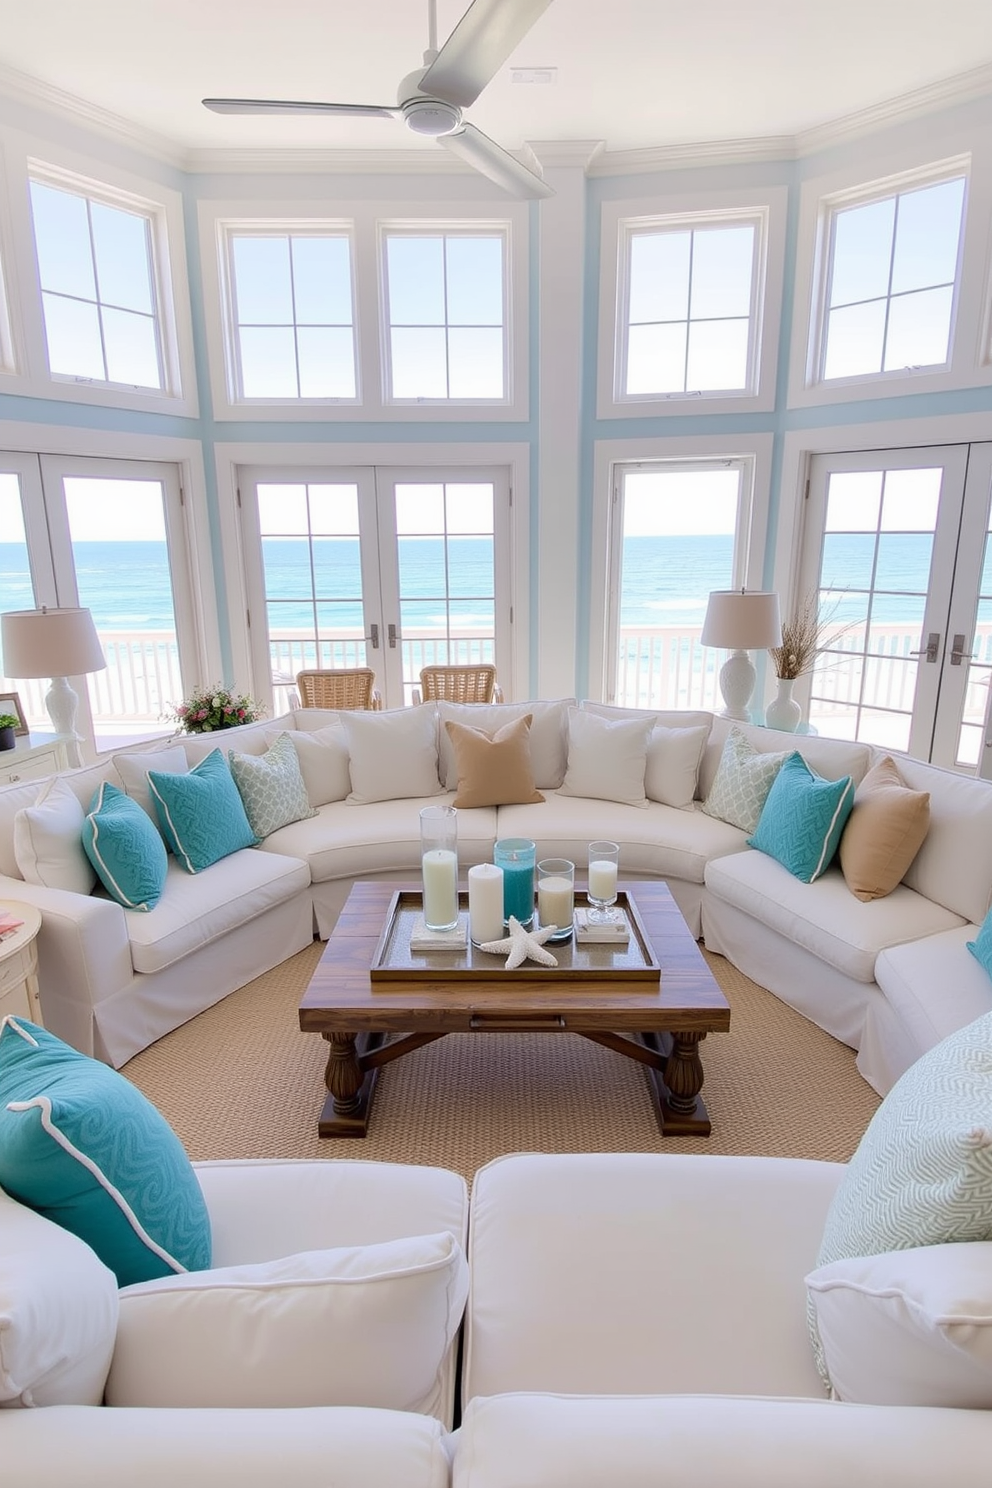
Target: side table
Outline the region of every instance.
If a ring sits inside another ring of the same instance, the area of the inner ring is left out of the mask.
[[[37,974],[37,952],[36,939],[41,927],[41,912],[32,905],[4,899],[0,901],[0,913],[22,922],[17,931],[0,938],[0,1019],[9,1014],[17,1015],[37,1024],[43,1025]]]

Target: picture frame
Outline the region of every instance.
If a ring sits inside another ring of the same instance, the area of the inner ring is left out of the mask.
[[[15,691],[11,693],[0,693],[0,714],[8,713],[16,715],[19,721],[14,730],[15,736],[28,736],[29,730],[19,696]]]

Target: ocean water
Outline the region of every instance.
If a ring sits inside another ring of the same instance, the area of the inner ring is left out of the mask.
[[[709,591],[729,587],[733,539],[724,536],[630,537],[624,543],[621,624],[632,627],[702,625]],[[929,575],[931,539],[923,534],[885,534],[875,551],[873,535],[845,534],[826,538],[824,575],[842,592],[832,618],[842,622],[864,613],[863,592],[870,584],[874,565],[876,596],[872,614],[878,622],[913,622],[920,618]],[[77,543],[74,547],[80,603],[91,608],[99,630],[171,629],[173,623],[166,545],[154,542]],[[444,546],[439,539],[399,539],[399,563],[405,603],[401,622],[421,627],[444,626]],[[265,544],[264,559],[268,590],[282,601],[271,607],[270,625],[293,630],[312,626],[310,546],[304,541],[282,540]],[[314,542],[313,575],[319,595],[335,602],[321,616],[338,627],[362,627],[358,539]],[[451,594],[460,624],[491,626],[493,583],[491,544],[486,538],[449,539],[448,553]],[[0,610],[31,608],[34,602],[23,545],[0,542]]]

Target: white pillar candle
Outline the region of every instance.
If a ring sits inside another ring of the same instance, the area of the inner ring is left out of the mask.
[[[501,939],[504,933],[503,912],[503,869],[492,862],[472,866],[468,871],[468,899],[471,940],[477,944]]]
[[[617,863],[609,860],[595,860],[588,864],[588,891],[590,898],[602,901],[609,901],[617,897]]]
[[[549,876],[538,879],[538,906],[539,916],[542,928],[554,924],[560,930],[571,926],[573,919],[573,884],[571,879],[561,876]]]
[[[457,853],[446,849],[431,849],[422,855],[423,902],[425,923],[428,928],[451,928],[457,921]]]

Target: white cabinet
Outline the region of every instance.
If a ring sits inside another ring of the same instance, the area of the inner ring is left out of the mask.
[[[13,750],[0,751],[0,786],[41,777],[68,768],[67,737],[55,734],[47,735],[20,736]]]

